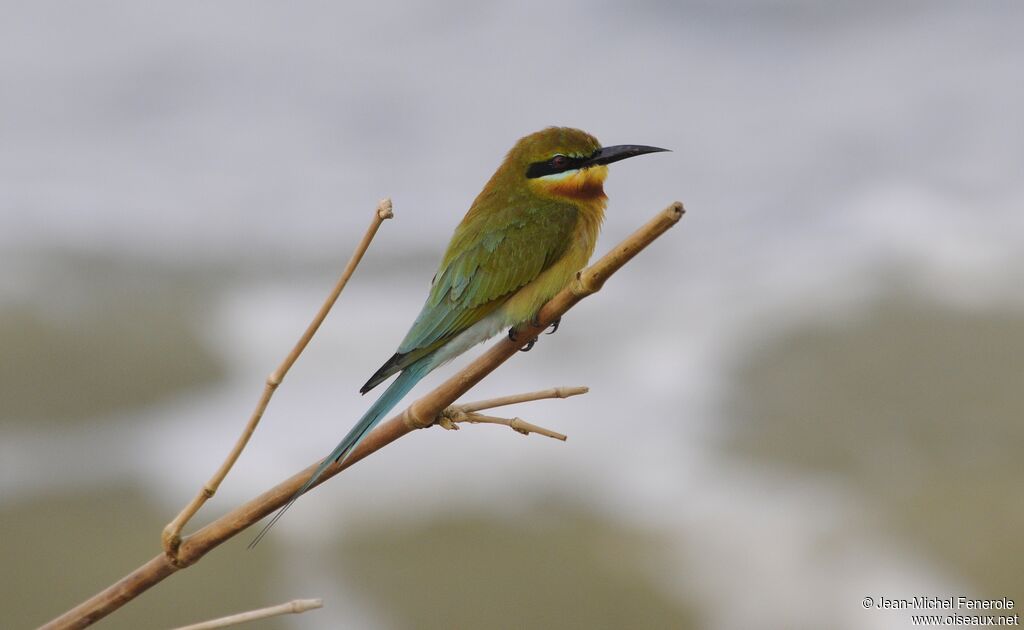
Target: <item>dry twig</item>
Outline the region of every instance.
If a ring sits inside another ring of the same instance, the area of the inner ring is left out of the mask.
[[[278,605],[236,614],[177,628],[174,630],[212,630],[237,625],[251,621],[287,614],[298,614],[315,609],[322,608],[323,604],[322,599],[298,599]]]
[[[326,469],[314,488],[348,467],[414,430],[431,426],[441,412],[510,357],[582,299],[600,290],[607,279],[643,249],[678,222],[684,212],[682,204],[675,201],[595,263],[578,274],[577,279],[543,306],[535,322],[520,325],[517,343],[505,338],[494,344],[473,362],[430,392],[414,402],[403,412],[382,423],[342,462]],[[316,462],[266,492],[238,507],[181,541],[175,563],[166,553],[161,553],[117,582],[45,625],[47,629],[85,627],[116,610],[168,576],[197,562],[211,550],[284,505],[318,467]]]
[[[481,414],[472,413],[466,414],[460,419],[454,421],[457,422],[482,423],[496,424],[507,426],[520,434],[527,435],[534,433],[562,441],[567,441],[567,436],[561,433],[556,432],[525,421],[517,417],[511,419]]]
[[[451,406],[447,409],[456,409],[466,413],[470,413],[515,404],[543,399],[558,398],[562,399],[588,393],[589,387],[560,387],[478,401]]]
[[[162,542],[165,553],[175,560],[180,540],[180,534],[184,526],[215,493],[247,445],[277,388],[317,331],[345,287],[384,220],[394,217],[390,197],[378,201],[371,223],[347,264],[338,281],[312,321],[285,359],[267,378],[264,389],[252,414],[229,454],[219,468],[194,497],[162,531]]]
[[[564,398],[584,394],[590,390],[586,387],[562,387],[538,391],[449,406],[437,416],[435,423],[448,430],[457,430],[460,422],[498,424],[507,426],[524,435],[535,433],[563,441],[567,439],[565,435],[530,423],[518,418],[509,419],[475,413],[481,410],[549,398]]]

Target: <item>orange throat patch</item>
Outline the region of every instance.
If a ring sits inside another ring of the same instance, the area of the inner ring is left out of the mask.
[[[590,200],[606,198],[603,188],[603,183],[607,175],[607,166],[601,165],[583,169],[566,178],[552,182],[545,186],[551,194],[578,200]]]

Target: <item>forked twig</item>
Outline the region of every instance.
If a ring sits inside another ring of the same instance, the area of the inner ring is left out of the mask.
[[[278,605],[236,614],[176,628],[175,630],[211,630],[233,626],[248,622],[286,614],[298,614],[323,607],[323,599],[298,599]]]
[[[483,423],[505,425],[524,435],[535,433],[563,441],[568,440],[566,435],[532,424],[517,417],[510,419],[476,413],[482,410],[520,403],[552,398],[566,398],[587,393],[590,389],[586,387],[560,387],[467,403],[447,406],[436,418],[436,424],[448,430],[458,430],[458,423]]]
[[[349,260],[339,279],[315,316],[295,345],[279,366],[268,376],[262,393],[252,414],[235,444],[219,468],[194,497],[162,531],[162,542],[164,550],[172,560],[176,559],[181,540],[180,534],[186,524],[208,500],[212,498],[248,443],[263,415],[274,393],[290,369],[307,346],[336,302],[369,246],[383,221],[393,217],[391,198],[385,198],[379,201],[370,224]]]

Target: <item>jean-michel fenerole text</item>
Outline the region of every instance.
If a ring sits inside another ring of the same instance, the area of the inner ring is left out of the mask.
[[[1014,600],[1006,597],[995,599],[976,599],[961,595],[957,596],[944,597],[916,596],[910,599],[888,598],[881,596],[877,598],[876,608],[881,609],[947,609],[970,610],[1012,610],[1015,605]]]

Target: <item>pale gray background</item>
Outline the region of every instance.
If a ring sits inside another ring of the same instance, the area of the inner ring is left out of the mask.
[[[585,551],[613,582],[624,564],[634,567],[625,580],[700,628],[909,627],[905,613],[861,609],[862,597],[956,594],[1023,599],[1022,582],[995,577],[1021,557],[971,547],[1024,527],[1018,397],[990,410],[993,395],[1024,384],[1019,358],[1024,234],[1023,10],[1015,3],[749,2],[140,3],[4,3],[0,28],[0,507],[1,607],[27,626],[57,614],[156,553],[160,528],[216,467],[250,411],[265,378],[306,325],[384,194],[396,208],[325,328],[282,387],[248,452],[199,521],[204,522],[328,452],[368,403],[356,389],[393,351],[417,311],[450,232],[506,151],[522,135],[551,124],[585,128],[607,144],[648,143],[674,150],[613,165],[607,187],[610,203],[599,254],[675,198],[690,210],[680,225],[564,320],[563,328],[480,386],[472,398],[561,385],[589,384],[586,398],[526,406],[511,412],[571,434],[565,445],[488,426],[412,435],[300,502],[257,551],[243,552],[248,535],[209,556],[220,568],[176,576],[110,619],[107,627],[165,627],[296,597],[324,597],[328,608],[265,628],[507,627],[520,623],[472,590],[488,580],[445,568],[449,552],[427,560],[419,589],[449,594],[400,607],[386,593],[414,562],[393,531],[424,526],[416,543],[429,550],[455,524],[479,520],[484,542],[453,554],[480,575],[502,574],[503,527],[528,529],[547,517],[585,522],[569,542],[609,528],[616,533]],[[591,613],[610,627],[661,623],[613,615],[621,589],[606,598],[582,585],[539,612],[534,626],[573,627]],[[519,587],[551,573],[544,547],[525,560]],[[377,537],[400,556],[381,569],[366,545]],[[809,423],[786,422],[806,394]],[[821,384],[814,378],[849,363],[849,375]],[[855,384],[868,375],[888,387],[886,394]],[[957,498],[988,494],[994,502],[965,507]],[[575,583],[578,558],[559,565]],[[1005,364],[990,364],[988,351],[1009,353]],[[476,602],[478,617],[458,617]]]

